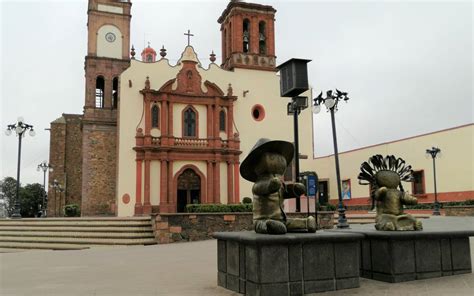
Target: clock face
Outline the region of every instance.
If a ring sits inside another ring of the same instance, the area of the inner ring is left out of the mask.
[[[116,39],[116,37],[114,33],[110,32],[108,32],[107,34],[106,32],[105,39],[109,42],[114,42]]]

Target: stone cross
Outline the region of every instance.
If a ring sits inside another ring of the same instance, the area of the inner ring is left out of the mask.
[[[185,33],[183,34],[188,36],[188,47],[190,44],[190,37],[195,35],[191,34],[189,28],[187,33]]]

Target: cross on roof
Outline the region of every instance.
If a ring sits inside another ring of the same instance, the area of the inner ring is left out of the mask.
[[[187,33],[185,33],[183,34],[188,36],[188,47],[190,44],[190,37],[195,35],[191,34],[189,28]]]

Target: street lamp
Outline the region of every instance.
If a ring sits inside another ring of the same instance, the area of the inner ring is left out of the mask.
[[[19,189],[20,185],[20,171],[21,149],[22,137],[25,137],[25,132],[29,130],[29,134],[33,137],[35,134],[35,132],[32,125],[24,123],[24,119],[22,117],[18,117],[17,122],[13,124],[7,125],[7,128],[5,132],[6,136],[10,136],[14,130],[17,135],[19,140],[18,149],[17,175],[16,194],[16,198],[15,200],[13,213],[10,218],[21,218],[20,207]]]
[[[55,214],[56,216],[60,216],[61,212],[60,210],[61,206],[61,193],[65,191],[64,190],[60,183],[59,184],[58,180],[54,179],[53,181],[53,185],[51,186],[54,190],[54,194],[55,208],[54,206]],[[57,192],[59,192],[59,205],[58,207],[58,202],[56,196]]]
[[[322,98],[322,91],[314,100],[314,104],[312,108],[312,112],[317,115],[321,110],[321,104],[324,104],[329,112],[331,113],[331,117],[333,137],[336,172],[338,195],[338,214],[339,212],[337,228],[350,228],[346,218],[345,213],[345,209],[343,203],[342,196],[340,172],[339,163],[337,142],[335,122],[335,113],[338,109],[338,104],[341,99],[346,102],[350,99],[345,92],[342,92],[336,89],[335,95],[332,90],[326,91],[326,98]]]
[[[440,215],[440,206],[437,197],[437,190],[436,175],[436,171],[435,160],[437,156],[441,151],[442,150],[436,147],[432,147],[431,149],[426,149],[426,154],[428,154],[432,157],[433,163],[434,183],[435,201],[434,206],[433,215],[438,216]]]
[[[42,170],[44,175],[43,176],[43,190],[42,209],[42,216],[43,218],[46,217],[47,213],[47,208],[46,203],[45,201],[47,196],[46,185],[46,173],[47,171],[51,172],[54,170],[53,169],[49,163],[48,165],[46,160],[45,160],[37,166],[37,171],[38,171]]]
[[[300,59],[293,58],[276,67],[280,70],[280,93],[282,97],[291,97],[292,101],[287,106],[287,115],[293,115],[294,119],[294,126],[295,164],[295,181],[300,182],[299,159],[298,121],[298,116],[300,112],[308,107],[308,97],[298,96],[309,89],[308,82],[307,67],[307,63],[312,60]],[[301,211],[300,197],[296,197],[296,213]]]

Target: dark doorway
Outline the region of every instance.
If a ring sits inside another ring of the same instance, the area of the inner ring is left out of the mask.
[[[319,199],[318,201],[320,205],[323,205],[328,203],[328,181],[319,181],[318,183],[318,187]]]
[[[201,181],[199,176],[191,169],[187,169],[178,177],[177,196],[177,212],[186,212],[186,204],[200,204],[200,189]]]

